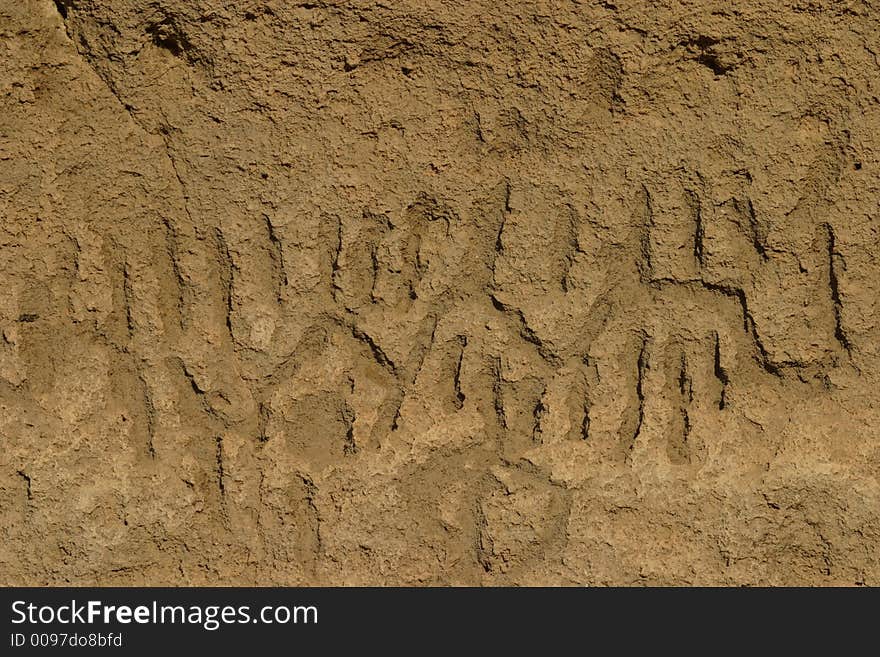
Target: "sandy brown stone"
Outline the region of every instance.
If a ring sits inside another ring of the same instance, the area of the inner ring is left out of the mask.
[[[873,2],[700,0],[692,2],[270,0],[0,0],[0,584],[561,584],[880,584],[880,308],[880,6]]]

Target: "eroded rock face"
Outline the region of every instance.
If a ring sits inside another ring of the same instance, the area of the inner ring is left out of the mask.
[[[865,3],[729,2],[678,3],[269,1],[0,0],[0,409],[0,569],[3,584],[768,584],[880,584],[880,324],[879,16]]]

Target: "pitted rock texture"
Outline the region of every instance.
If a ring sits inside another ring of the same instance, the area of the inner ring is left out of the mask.
[[[880,6],[876,2],[700,0],[695,2],[268,0],[0,0],[0,578],[3,584],[527,584],[880,584],[880,203]]]

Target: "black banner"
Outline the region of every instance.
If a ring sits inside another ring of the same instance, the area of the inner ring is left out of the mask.
[[[605,654],[608,645],[627,653],[636,648],[694,648],[694,642],[708,640],[707,651],[735,646],[765,649],[771,636],[790,648],[798,642],[817,649],[824,641],[838,653],[847,642],[875,635],[874,591],[809,590],[637,589],[486,589],[298,588],[294,589],[204,588],[7,588],[2,590],[4,634],[0,646],[2,656],[35,650],[84,655],[97,650],[111,654],[137,654],[158,650],[217,650],[219,655],[257,648],[279,648],[288,653],[317,649],[321,655],[333,650],[429,652],[440,649],[473,650],[477,648],[572,652]]]

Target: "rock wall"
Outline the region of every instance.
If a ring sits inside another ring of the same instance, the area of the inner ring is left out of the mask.
[[[483,584],[880,584],[880,308],[880,5],[871,1],[438,1],[0,0],[0,578],[3,584]]]

